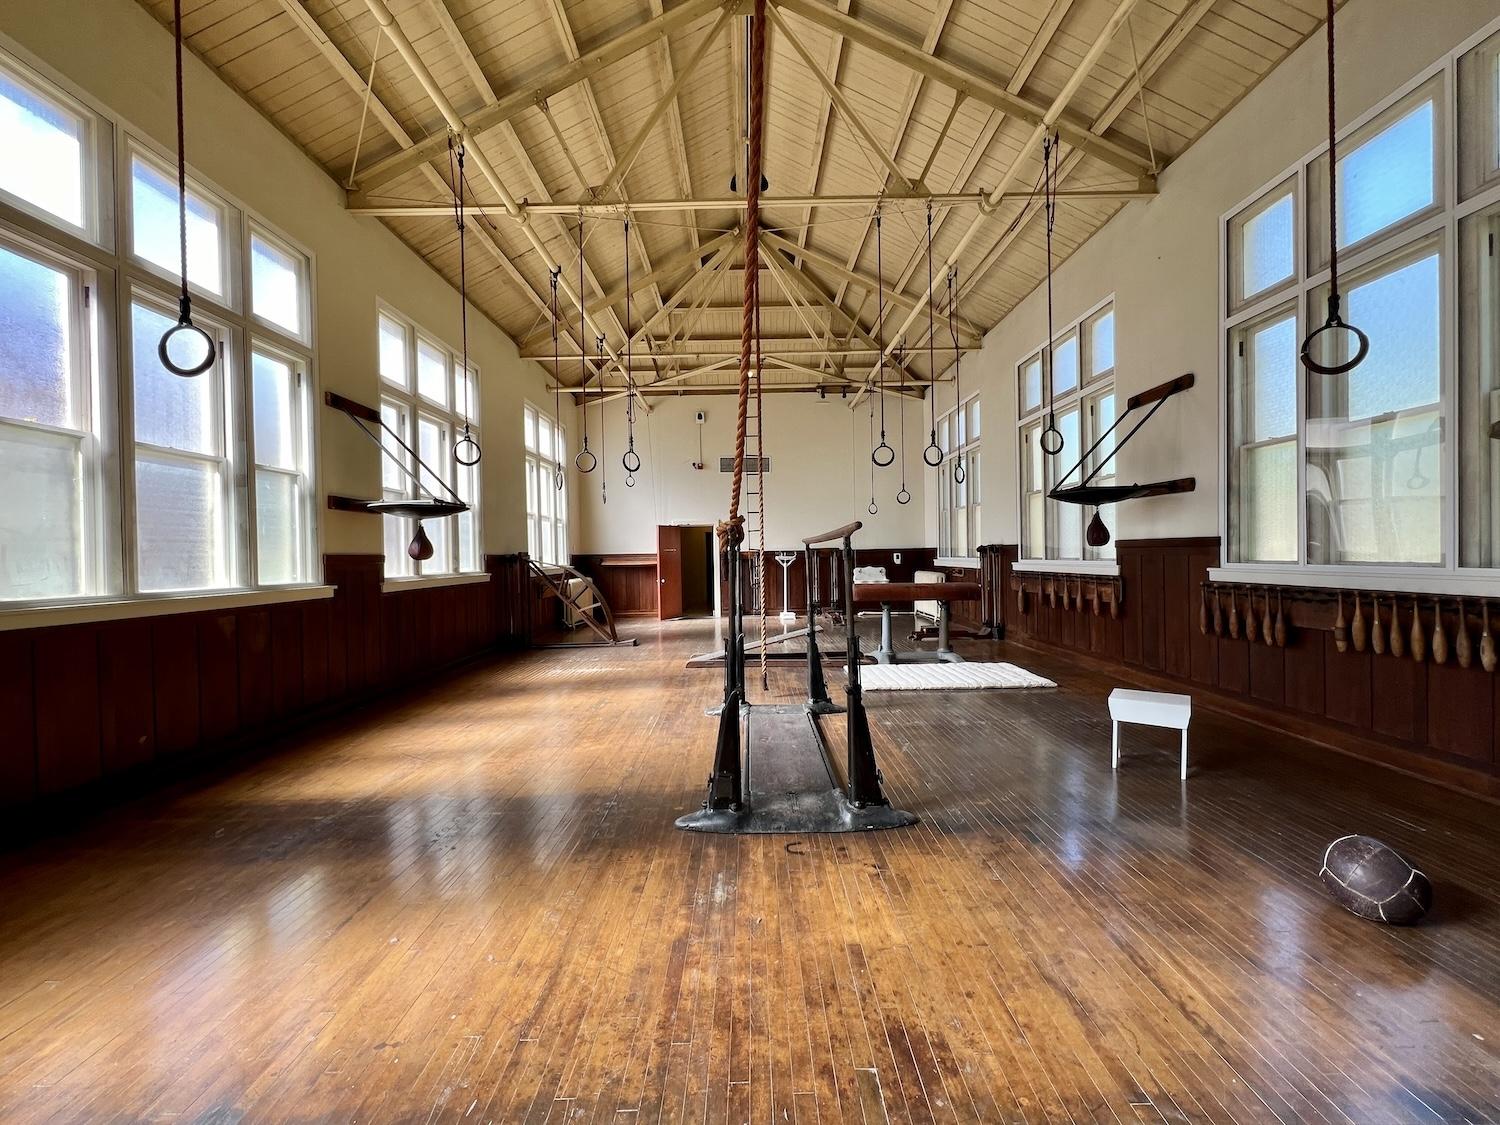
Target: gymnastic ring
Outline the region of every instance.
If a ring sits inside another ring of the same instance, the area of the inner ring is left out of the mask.
[[[913,497],[909,490],[904,487],[896,495],[896,500],[899,505],[904,505],[909,504]]]
[[[454,447],[454,459],[458,464],[468,467],[478,464],[482,458],[482,450],[479,444],[469,433],[465,432]],[[467,452],[472,449],[472,456]]]
[[[1060,430],[1050,423],[1040,436],[1039,443],[1043,452],[1049,455],[1057,455],[1064,447],[1064,440]]]
[[[625,479],[625,483],[628,488],[633,488],[635,485],[635,478],[633,472],[627,471],[627,475]]]
[[[555,489],[560,491],[564,488],[565,474],[563,470],[560,466],[555,470]]]
[[[894,449],[883,440],[872,452],[872,462],[878,467],[887,467],[893,464],[896,455]],[[882,459],[880,454],[883,449],[886,453],[886,457]]]
[[[963,484],[966,479],[966,471],[963,466],[961,460],[955,460],[953,477],[956,483]]]
[[[874,500],[872,499],[867,509],[868,513],[872,516],[878,514],[878,506]]]
[[[162,335],[158,344],[158,357],[163,367],[173,374],[182,377],[194,377],[203,373],[213,366],[217,355],[216,344],[208,332],[192,323],[185,299],[179,321]],[[206,353],[201,362],[191,366],[180,366],[171,359],[169,352],[169,344],[175,336],[184,332],[195,335],[203,341]]]
[[[933,440],[923,451],[923,459],[926,464],[931,467],[936,467],[941,464],[943,457],[941,448]]]
[[[1312,332],[1304,339],[1301,349],[1301,360],[1306,367],[1315,373],[1326,375],[1339,375],[1349,372],[1365,359],[1369,350],[1369,339],[1364,331],[1343,321],[1336,311],[1331,310],[1328,318],[1323,325]],[[1327,333],[1340,330],[1347,331],[1355,337],[1357,347],[1353,357],[1340,364],[1324,365],[1313,358],[1313,346],[1317,338]]]
[[[632,474],[639,471],[643,465],[640,456],[633,449],[629,449],[622,457],[622,465],[628,474]]]
[[[582,473],[591,473],[597,467],[598,461],[595,455],[585,447],[575,456],[575,467]]]

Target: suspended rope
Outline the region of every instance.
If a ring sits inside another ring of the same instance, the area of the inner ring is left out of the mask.
[[[947,272],[948,306],[948,321],[954,349],[955,425],[967,426],[967,420],[963,418],[963,403],[960,378],[961,356],[957,323],[957,265],[952,265]],[[963,484],[966,478],[966,469],[964,465],[964,458],[962,454],[955,458],[953,474],[956,483]]]
[[[1056,213],[1056,178],[1057,134],[1051,131],[1043,136],[1043,202],[1045,217],[1047,326],[1046,366],[1043,372],[1044,392],[1047,405],[1047,421],[1038,441],[1044,453],[1054,455],[1060,453],[1064,445],[1063,435],[1056,426],[1053,388],[1054,335],[1053,282],[1053,236]]]
[[[582,207],[578,212],[578,254],[577,259],[578,279],[579,331],[578,339],[580,354],[580,387],[583,393],[582,414],[582,441],[580,450],[575,459],[575,466],[582,473],[591,473],[598,465],[598,458],[590,451],[588,427],[588,374],[585,342],[587,338],[585,306],[584,272],[584,221]]]
[[[471,407],[470,396],[472,373],[470,368],[467,329],[466,245],[465,198],[466,187],[465,164],[465,147],[461,141],[455,146],[454,135],[450,133],[448,141],[450,161],[450,175],[455,185],[454,211],[460,251],[460,290],[461,304],[462,374],[464,393],[464,421],[462,435],[454,444],[453,455],[458,464],[466,467],[476,465],[482,458],[482,449],[472,434],[470,421]]]
[[[872,459],[870,471],[871,496],[867,511],[872,516],[878,514],[878,508],[875,492],[876,488],[875,473],[876,466]],[[872,397],[870,404],[868,418],[869,439],[873,444],[874,438],[874,425],[875,405]]]
[[[624,225],[624,267],[626,296],[625,341],[625,362],[627,385],[626,396],[627,406],[626,410],[628,447],[622,458],[622,464],[626,472],[625,484],[629,487],[635,487],[634,474],[640,470],[642,462],[635,449],[634,435],[636,386],[633,375],[631,325],[633,317],[633,301],[630,282],[630,224],[628,219]]]
[[[183,68],[183,44],[181,0],[174,0],[175,70],[177,141],[177,178],[179,201],[180,285],[178,322],[162,335],[158,344],[158,356],[165,369],[180,377],[194,377],[208,370],[216,361],[217,347],[211,335],[192,321],[188,274],[188,252],[185,143],[185,110]]]
[[[877,383],[877,396],[880,401],[880,443],[872,448],[871,458],[875,466],[888,467],[895,459],[895,450],[887,443],[885,390],[886,360],[883,342],[883,269],[882,246],[882,220],[881,207],[877,204],[875,215],[875,224],[877,239],[877,324],[879,328],[879,357]]]
[[[936,412],[934,335],[935,325],[932,295],[934,287],[933,268],[933,210],[929,200],[926,209],[926,232],[927,298],[929,323],[927,336],[930,384],[929,388],[930,426],[929,442],[923,451],[923,461],[932,468],[941,464],[943,453],[937,441]]]
[[[559,424],[562,420],[561,397],[561,379],[559,353],[558,291],[561,265],[550,268],[550,304],[554,383],[555,417]],[[559,457],[555,474],[555,489],[562,490],[564,483],[564,471]]]
[[[600,412],[599,427],[601,460],[607,460],[607,428],[604,408],[605,404],[604,375],[605,353],[605,337],[602,333],[596,336],[596,354],[599,373],[599,406]],[[607,504],[607,472],[601,471],[601,503]]]
[[[1306,336],[1301,346],[1301,360],[1308,369],[1318,374],[1335,375],[1347,373],[1360,364],[1368,354],[1369,342],[1366,332],[1342,320],[1338,256],[1337,193],[1338,168],[1336,118],[1336,102],[1335,0],[1327,0],[1326,32],[1328,91],[1328,169],[1329,217],[1328,222],[1330,275],[1326,321]],[[1326,335],[1328,342],[1338,343],[1335,334],[1341,331],[1353,336],[1354,354],[1342,362],[1324,364],[1314,357],[1315,342]]]
[[[893,354],[893,360],[896,366],[898,381],[898,423],[900,430],[900,438],[901,486],[896,497],[898,505],[907,505],[913,498],[907,486],[907,464],[906,429],[904,419],[904,412],[906,397],[906,373],[902,349],[898,347]]]

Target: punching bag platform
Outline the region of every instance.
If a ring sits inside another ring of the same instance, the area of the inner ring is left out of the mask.
[[[691,831],[742,834],[838,833],[902,827],[917,823],[916,815],[883,804],[858,807],[848,800],[837,777],[816,720],[805,705],[754,705],[746,707],[746,744],[750,749],[746,770],[746,802],[738,809],[703,808],[677,819],[676,827]]]

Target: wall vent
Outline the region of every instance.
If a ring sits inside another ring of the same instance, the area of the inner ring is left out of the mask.
[[[719,458],[719,472],[724,473],[733,473],[734,458],[729,456]],[[760,475],[768,474],[771,470],[771,457],[762,457],[760,461]],[[746,456],[746,473],[755,473],[755,458],[751,456]]]

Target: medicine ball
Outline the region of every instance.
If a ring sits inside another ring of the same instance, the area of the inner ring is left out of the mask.
[[[1325,851],[1319,877],[1335,901],[1354,914],[1367,919],[1391,924],[1408,925],[1419,921],[1431,907],[1432,889],[1427,876],[1387,844],[1365,835],[1347,835],[1334,840]]]

